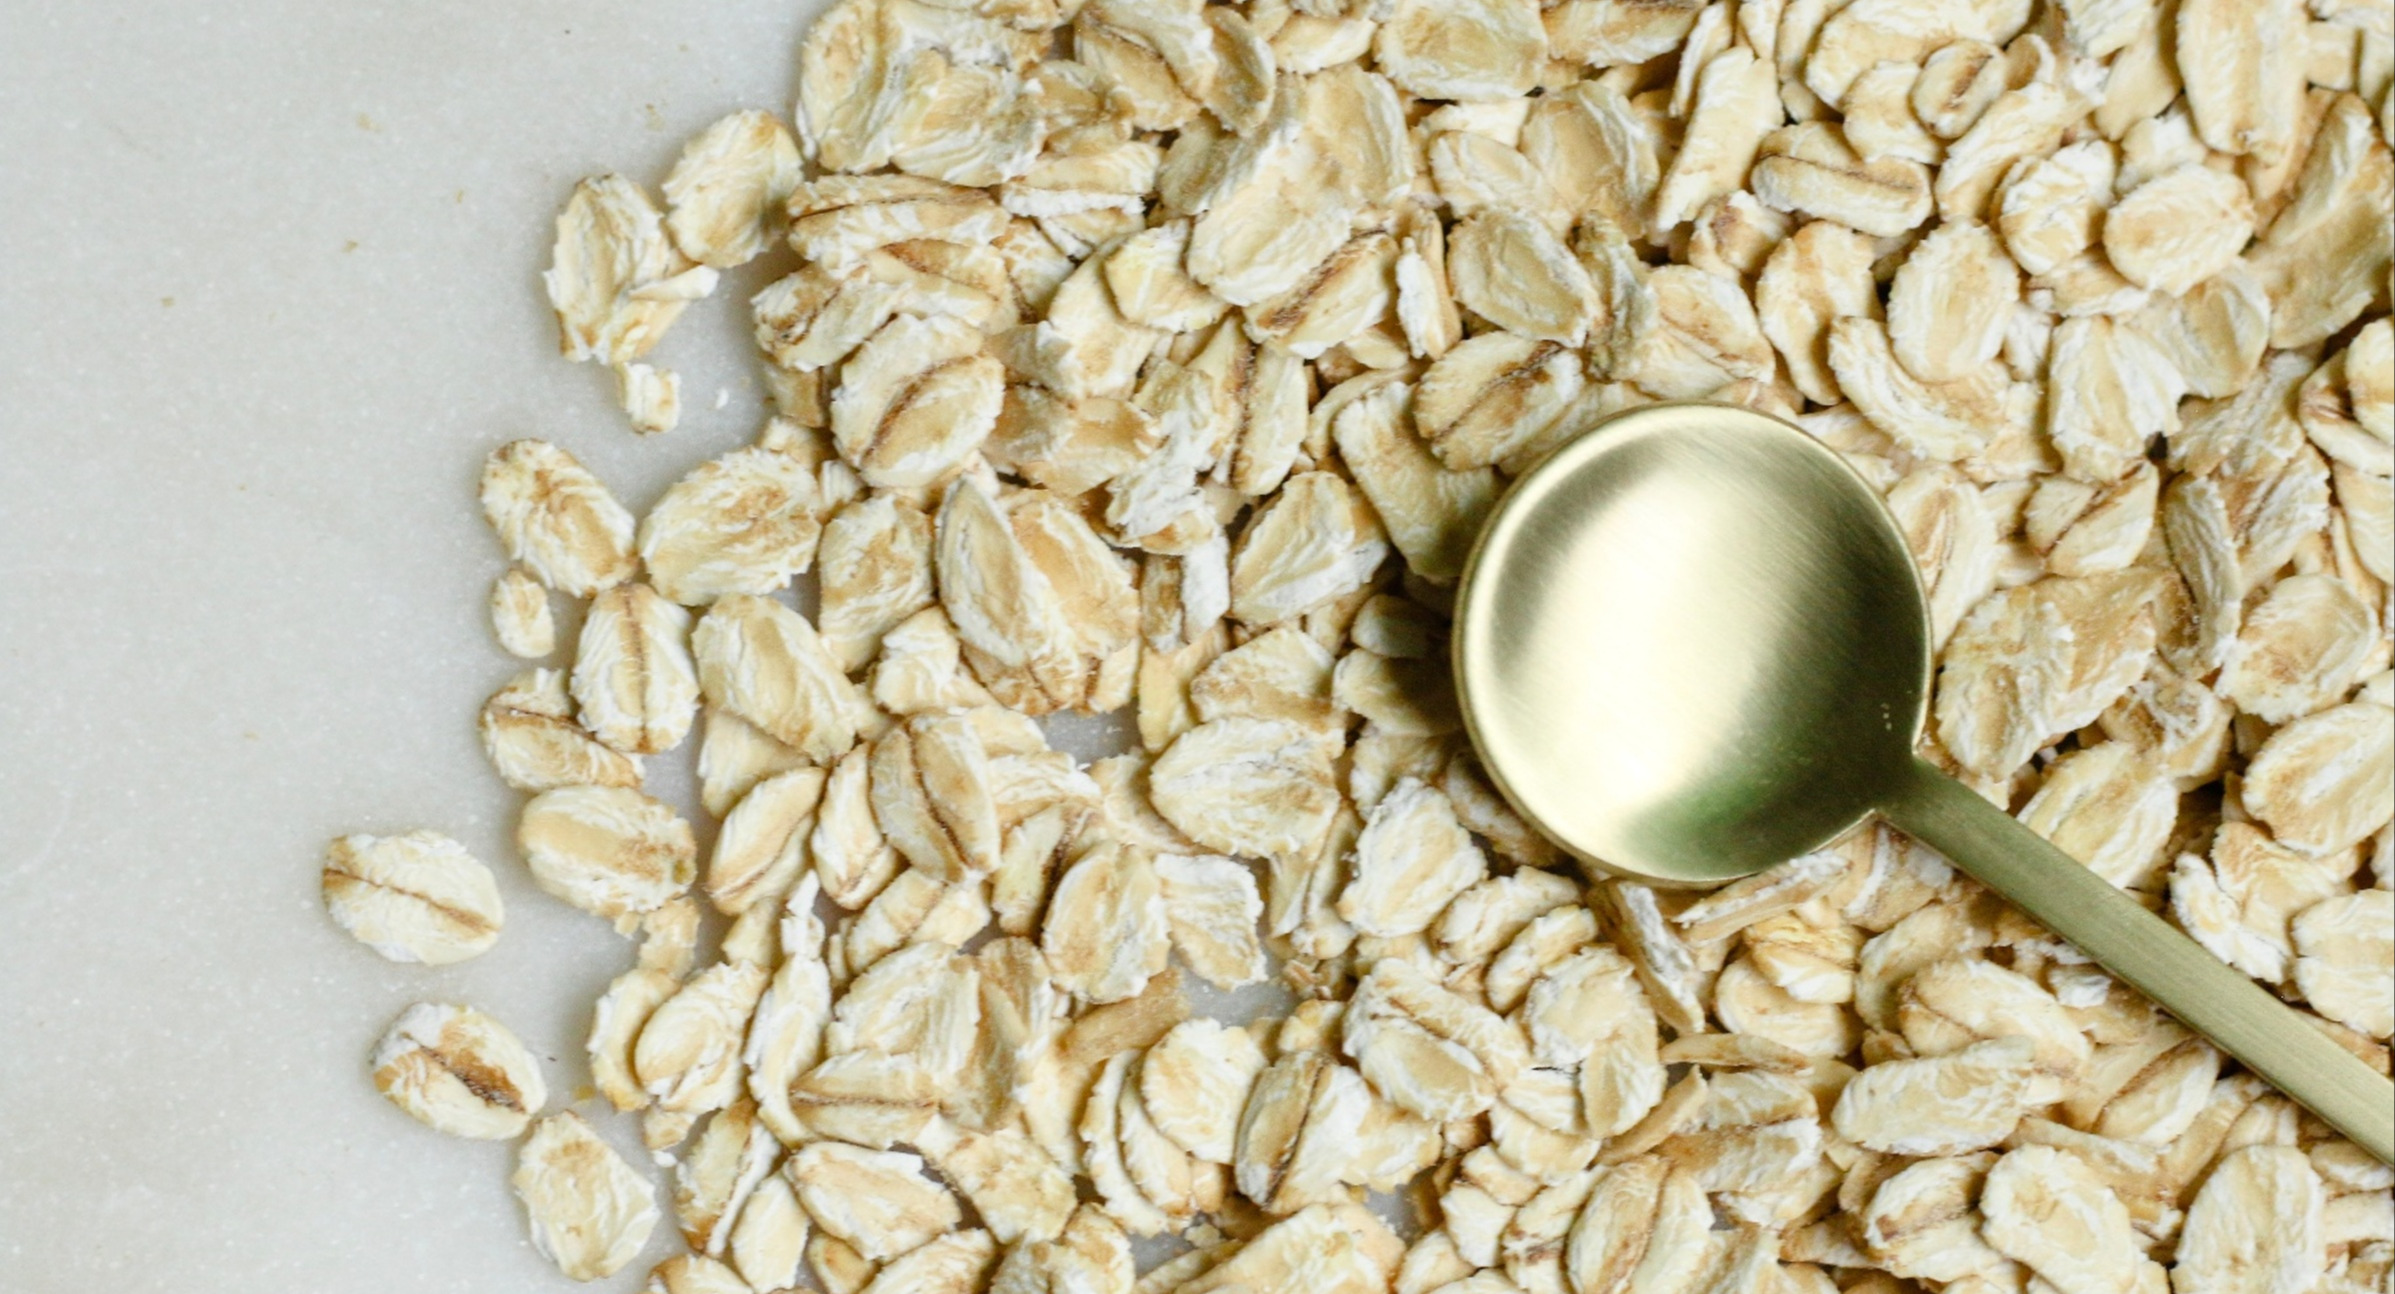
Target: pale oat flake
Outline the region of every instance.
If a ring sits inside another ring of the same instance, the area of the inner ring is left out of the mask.
[[[1996,1144],[2009,1134],[2029,1105],[2029,1085],[2033,1075],[2034,1047],[2027,1039],[2009,1037],[1978,1043],[1941,1058],[1892,1061],[1872,1066],[1849,1082],[1837,1100],[1833,1117],[1839,1134],[1869,1149],[1914,1155],[1951,1154]]]
[[[1452,805],[1441,791],[1410,778],[1401,780],[1373,807],[1355,847],[1352,878],[1339,900],[1339,915],[1365,934],[1399,936],[1423,932],[1447,903],[1486,875],[1486,859],[1457,821]]]
[[[704,605],[731,593],[768,594],[809,568],[815,555],[824,504],[810,462],[798,455],[762,445],[738,450],[703,464],[669,488],[639,525],[639,552],[654,588],[669,599],[687,606]]]
[[[577,643],[570,688],[584,726],[608,746],[633,754],[656,754],[678,746],[695,720],[700,689],[686,644],[690,615],[646,584],[632,581],[600,592],[588,610]]]
[[[517,657],[534,660],[549,656],[555,649],[556,631],[547,591],[538,580],[522,567],[512,567],[493,583],[488,606],[494,634],[503,649]]]
[[[2102,1294],[2125,1294],[2136,1287],[2139,1260],[2127,1208],[2097,1176],[2068,1153],[2043,1146],[2025,1146],[2003,1155],[1988,1172],[1979,1205],[1986,1217],[1981,1229],[1990,1246],[2027,1266],[2057,1290]]]
[[[1210,848],[1245,857],[1271,858],[1298,854],[1319,838],[1339,804],[1330,754],[1318,737],[1286,721],[1227,717],[1201,725],[1180,736],[1156,761],[1149,778],[1156,809],[1189,837]]]
[[[644,363],[634,362],[615,365],[614,370],[618,403],[628,416],[632,430],[641,435],[657,435],[670,431],[679,423],[681,407],[681,379],[679,374]]]
[[[542,1120],[522,1146],[511,1184],[527,1211],[533,1245],[568,1277],[578,1280],[600,1279],[622,1269],[643,1249],[659,1217],[652,1185],[572,1111],[564,1111]]]
[[[1225,991],[1263,980],[1268,965],[1256,929],[1264,907],[1253,870],[1236,859],[1213,856],[1168,855],[1159,855],[1154,862],[1173,947],[1199,977]]]
[[[787,198],[800,179],[800,157],[788,131],[769,114],[754,110],[735,113],[715,122],[688,141],[662,189],[667,209],[665,226],[684,255],[704,265],[724,268],[744,263],[764,250],[766,218]]]
[[[694,264],[672,243],[654,198],[642,187],[620,175],[610,174],[582,180],[557,218],[551,268],[542,277],[560,324],[562,353],[570,360],[599,360],[617,365],[638,359],[656,344],[689,302],[713,291],[715,270]]]
[[[547,891],[626,930],[642,914],[654,910],[688,888],[696,873],[696,847],[690,826],[665,803],[627,788],[576,785],[543,792],[525,806],[517,827],[517,842],[537,882]]]
[[[2280,841],[2308,854],[2321,855],[2350,846],[2383,827],[2395,813],[2395,786],[2381,775],[2395,752],[2395,710],[2373,700],[2358,700],[2299,719],[2273,733],[2254,756],[2242,788],[2247,811],[2269,826]]]
[[[2377,888],[2323,901],[2297,915],[2290,928],[2298,955],[2293,967],[2296,984],[2316,1010],[2342,1024],[2384,1041],[2395,1028],[2395,1004],[2386,990],[2390,973],[2395,971],[2395,891]]]
[[[611,493],[565,450],[542,440],[517,440],[493,452],[485,464],[480,487],[484,514],[511,557],[550,587],[577,597],[588,597],[633,575],[633,519]]]
[[[597,740],[576,722],[564,672],[541,668],[517,676],[485,703],[477,722],[486,755],[503,782],[516,789],[535,792],[575,786],[638,787],[643,774],[639,757],[621,752]]]
[[[1312,472],[1290,478],[1272,504],[1260,511],[1241,534],[1231,560],[1230,614],[1252,625],[1271,625],[1306,613],[1363,586],[1389,551],[1377,518],[1352,487],[1329,473]]]
[[[767,597],[735,593],[718,600],[690,635],[701,692],[711,705],[720,706],[816,761],[827,761],[845,752],[855,742],[863,698],[832,658],[813,626],[792,609]]]
[[[395,836],[349,835],[328,845],[321,877],[326,912],[348,933],[391,961],[444,965],[475,957],[495,944],[504,920],[504,909],[492,872],[455,840],[439,833],[421,830]]]
[[[736,1270],[726,1264],[700,1254],[680,1254],[668,1259],[653,1270],[642,1294],[745,1294],[749,1287]]]
[[[750,963],[720,962],[694,976],[649,1014],[631,1054],[633,1075],[663,1111],[693,1113],[725,1107],[740,1090],[742,1046],[749,1020],[768,981],[765,968]]]
[[[471,1008],[444,1004],[418,1003],[403,1013],[382,1038],[369,1062],[376,1090],[405,1112],[438,1131],[469,1138],[503,1140],[519,1135],[546,1102],[547,1090],[535,1058],[513,1034],[492,1017]]]
[[[2302,1154],[2289,1145],[2248,1145],[2225,1154],[2188,1205],[2177,1255],[2174,1286],[2181,1289],[2215,1289],[2277,1294],[2315,1288],[2326,1259],[2322,1234],[2323,1190],[2321,1180]]]
[[[1140,1095],[1148,1118],[1187,1153],[1209,1162],[1226,1164],[1232,1161],[1238,1120],[1253,1085],[1267,1062],[1264,1054],[1248,1031],[1201,1018],[1180,1022],[1148,1048],[1140,1069]]]
[[[1043,927],[1042,946],[1057,986],[1088,1001],[1102,1003],[1132,998],[1164,967],[1169,954],[1167,910],[1155,861],[1137,847],[1114,846],[1095,849],[1068,868],[1057,881]]]
[[[902,1152],[869,1150],[832,1142],[818,1142],[802,1148],[791,1157],[789,1173],[806,1208],[824,1232],[848,1242],[870,1261],[885,1261],[911,1251],[958,1224],[962,1215],[955,1197],[927,1175],[922,1157]]]

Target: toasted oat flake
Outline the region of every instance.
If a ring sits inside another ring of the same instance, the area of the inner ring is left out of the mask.
[[[1223,1166],[1196,1159],[1159,1131],[1146,1112],[1137,1063],[1123,1070],[1123,1081],[1114,1094],[1117,1106],[1116,1136],[1124,1171],[1147,1205],[1172,1223],[1188,1224],[1201,1215],[1220,1211],[1228,1195],[1229,1177]],[[1103,1077],[1091,1098],[1102,1099],[1111,1084]]]
[[[1130,1235],[1156,1236],[1173,1228],[1176,1213],[1188,1218],[1189,1161],[1159,1135],[1146,1122],[1129,1079],[1138,1057],[1125,1051],[1103,1063],[1092,1082],[1076,1129],[1081,1143],[1081,1163],[1107,1210]],[[1149,1185],[1161,1199],[1149,1195]]]

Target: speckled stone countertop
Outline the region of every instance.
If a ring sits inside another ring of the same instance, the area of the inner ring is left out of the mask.
[[[747,353],[743,302],[771,267],[751,266],[685,319],[657,356],[686,377],[683,427],[654,441],[628,433],[603,370],[560,363],[539,282],[554,210],[580,175],[614,168],[656,184],[687,134],[736,107],[788,108],[798,36],[819,0],[734,6],[685,0],[373,3],[12,1],[0,5],[0,241],[11,261],[0,298],[0,864],[0,1289],[16,1294],[526,1292],[570,1287],[532,1249],[507,1183],[512,1147],[452,1140],[414,1124],[372,1093],[364,1058],[388,1020],[417,998],[472,1001],[505,1019],[545,1058],[553,1090],[574,1096],[589,1002],[630,953],[601,923],[535,893],[508,844],[516,798],[486,770],[472,725],[480,700],[518,667],[491,641],[482,600],[502,561],[474,503],[481,458],[505,440],[534,434],[566,443],[639,511],[691,463],[753,437],[763,404]],[[510,911],[505,937],[482,959],[436,972],[384,963],[324,918],[315,878],[329,836],[424,826],[452,832],[495,867]],[[630,1290],[676,1241],[662,1224],[649,1258],[600,1288]]]

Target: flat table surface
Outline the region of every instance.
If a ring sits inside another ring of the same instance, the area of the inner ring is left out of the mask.
[[[392,1016],[416,999],[472,1001],[509,1022],[544,1059],[553,1092],[576,1096],[589,1002],[632,954],[603,924],[535,892],[508,844],[517,800],[484,765],[472,723],[482,699],[519,668],[491,640],[483,598],[504,563],[474,500],[483,455],[520,435],[557,439],[641,510],[682,470],[755,435],[765,404],[745,338],[745,299],[774,267],[750,266],[687,316],[654,358],[685,375],[684,425],[659,439],[629,433],[604,370],[561,362],[540,284],[555,210],[579,176],[613,169],[655,186],[689,133],[739,107],[789,110],[797,39],[820,0],[742,6],[686,0],[334,3],[317,0],[0,0],[0,509],[0,1090],[0,1288],[11,1294],[536,1291],[571,1287],[533,1251],[507,1184],[512,1146],[447,1138],[411,1122],[370,1090],[365,1055]],[[509,909],[505,935],[486,957],[442,971],[386,963],[331,925],[316,894],[322,846],[335,834],[421,827],[451,832],[495,868]],[[598,1289],[637,1290],[649,1264],[678,1246],[668,1219],[644,1260]],[[691,748],[657,761],[679,778]]]

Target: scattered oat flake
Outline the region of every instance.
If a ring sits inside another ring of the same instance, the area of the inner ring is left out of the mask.
[[[689,614],[644,583],[630,582],[599,592],[586,614],[578,640],[570,685],[583,725],[608,746],[633,754],[657,754],[679,744],[696,718],[699,688],[687,645]]]
[[[476,1139],[509,1139],[519,1134],[547,1101],[547,1090],[535,1058],[513,1034],[492,1017],[466,1006],[420,1003],[406,1010],[385,1034],[369,1061],[376,1089],[399,1108],[438,1131]]]
[[[706,462],[670,487],[641,521],[638,547],[651,584],[667,598],[687,606],[700,606],[731,593],[769,594],[809,568],[815,556],[823,507],[818,480],[802,457],[773,448],[755,445]]]
[[[390,960],[442,966],[477,956],[497,942],[505,912],[493,874],[457,841],[433,831],[419,830],[395,836],[350,835],[334,840],[327,848],[321,883],[327,912],[348,933]]]
[[[536,881],[547,891],[584,910],[616,922],[620,929],[684,891],[696,877],[696,845],[690,826],[665,803],[627,788],[574,785],[544,792],[526,805],[518,823],[517,840]]]
[[[2347,1292],[2386,1283],[2385,1171],[1913,842],[1873,829],[1707,895],[1584,873],[1515,814],[1473,757],[1444,655],[1457,580],[1498,498],[1543,456],[1621,410],[1657,400],[1721,401],[1787,418],[1883,492],[1923,579],[1934,669],[1922,752],[2379,1065],[2390,1030],[2389,469],[2395,469],[2395,195],[2385,20],[2345,0],[1545,0],[840,0],[806,27],[791,115],[737,110],[690,136],[664,176],[594,175],[563,195],[544,283],[568,358],[605,365],[636,431],[672,428],[700,363],[659,344],[685,312],[728,309],[757,345],[767,417],[746,446],[635,472],[658,495],[637,520],[561,443],[517,439],[485,460],[479,497],[506,563],[488,589],[488,632],[529,667],[481,705],[477,730],[499,780],[525,794],[516,841],[537,885],[639,940],[587,1017],[590,1084],[669,1172],[684,1252],[647,1269],[652,1294],[1237,1294],[1742,1294]],[[336,840],[321,872],[327,913],[384,956],[441,965],[488,949],[502,920],[496,879],[453,840],[419,832]],[[506,1138],[540,1119],[541,1075],[520,1043],[468,1008],[417,1006],[376,1053],[376,1086],[436,1128]],[[534,1126],[517,1177],[541,1250],[585,1280],[629,1266],[657,1218],[652,1189],[576,1116]],[[726,274],[788,244],[746,303],[707,301]],[[1413,1200],[1417,1239],[1392,1235],[1366,1195]],[[673,758],[697,725],[696,779]]]
[[[568,452],[543,440],[517,440],[493,452],[482,470],[481,497],[484,514],[510,555],[546,585],[577,597],[588,597],[633,575],[633,519],[613,495]]]
[[[493,583],[488,603],[494,634],[504,650],[523,659],[547,658],[555,649],[555,626],[546,588],[522,567],[512,567]]]
[[[790,194],[800,178],[800,156],[787,130],[768,113],[751,110],[725,116],[690,139],[662,187],[667,209],[665,226],[684,255],[702,264],[721,268],[742,264],[764,250],[766,219]]]
[[[566,1111],[542,1119],[521,1147],[511,1185],[527,1210],[533,1245],[568,1277],[578,1280],[597,1280],[621,1270],[644,1248],[659,1217],[653,1186],[575,1113]]]

